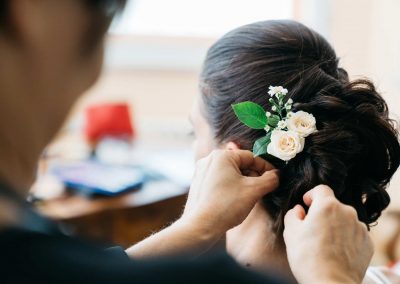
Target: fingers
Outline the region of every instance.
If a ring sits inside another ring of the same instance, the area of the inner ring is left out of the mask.
[[[254,157],[253,153],[249,151],[243,150],[231,150],[226,152],[229,153],[236,164],[241,171],[247,170],[248,171],[254,171],[258,173],[261,175],[267,171],[274,169],[273,165],[269,163],[263,159],[259,157]]]
[[[258,199],[271,192],[275,190],[279,185],[279,171],[277,170],[272,170],[264,173],[260,176],[254,177],[245,177],[246,184],[251,191],[252,192],[256,195],[257,199]]]
[[[249,177],[256,177],[260,176],[258,172],[250,170],[244,170],[243,169],[242,174]]]
[[[309,207],[311,206],[312,202],[318,199],[329,197],[335,197],[332,189],[329,187],[325,185],[318,185],[306,193],[303,197],[304,203]]]
[[[296,226],[297,225],[303,221],[306,215],[306,213],[304,209],[301,205],[296,205],[296,206],[287,212],[284,218],[284,220],[285,228],[292,227]]]
[[[301,220],[304,220],[305,216],[306,218],[306,213],[304,208],[300,205],[297,205],[292,209],[291,210],[295,216],[296,217]]]

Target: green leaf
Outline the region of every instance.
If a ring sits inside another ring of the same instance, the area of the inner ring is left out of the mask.
[[[254,156],[258,156],[263,155],[267,153],[267,148],[270,142],[271,138],[271,132],[267,134],[267,135],[256,140],[253,147],[253,152]]]
[[[232,107],[235,113],[239,120],[247,126],[253,129],[264,129],[268,122],[268,120],[265,114],[265,111],[262,106],[259,105],[255,103],[248,101],[232,105]]]
[[[279,116],[277,115],[271,115],[268,119],[268,125],[274,128],[275,128],[280,120],[281,120]]]

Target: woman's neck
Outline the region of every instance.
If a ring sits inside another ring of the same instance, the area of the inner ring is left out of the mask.
[[[227,250],[236,260],[244,266],[252,268],[259,271],[264,271],[273,269],[279,272],[284,276],[291,278],[293,277],[289,266],[286,254],[286,250],[281,236],[277,236],[273,229],[272,219],[271,218],[261,203],[260,201],[242,224],[228,231],[227,236]]]

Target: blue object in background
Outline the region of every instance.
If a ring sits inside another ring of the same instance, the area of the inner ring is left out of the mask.
[[[71,164],[58,166],[53,169],[54,174],[69,188],[77,190],[87,195],[97,194],[111,196],[119,194],[126,191],[138,189],[142,186],[146,179],[144,172],[138,168],[130,166],[119,166],[102,164],[94,160],[86,161],[73,163]]]

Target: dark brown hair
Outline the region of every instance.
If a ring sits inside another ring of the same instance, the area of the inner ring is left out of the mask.
[[[84,52],[88,53],[98,46],[103,39],[103,37],[115,15],[116,15],[123,11],[127,0],[77,0],[82,2],[88,9],[91,15],[91,23],[89,28],[85,34],[83,38]],[[9,6],[10,0],[0,0],[0,30],[4,31],[10,35],[13,35],[13,28],[9,20]]]
[[[126,4],[126,0],[84,0],[83,2],[85,3],[91,13],[92,17],[91,19],[92,21],[83,39],[85,41],[84,48],[84,52],[89,53],[98,46],[103,40],[103,36],[107,31],[111,22],[115,16],[122,12]]]
[[[356,209],[360,220],[367,224],[374,223],[391,201],[385,189],[400,163],[400,149],[398,135],[393,122],[389,119],[387,105],[372,83],[366,79],[350,82],[346,71],[338,67],[338,59],[332,47],[322,36],[298,22],[285,20],[259,22],[241,27],[230,32],[217,41],[209,50],[205,60],[200,80],[200,87],[205,109],[205,115],[214,133],[214,137],[218,143],[233,141],[245,149],[251,149],[255,140],[266,133],[262,130],[253,130],[243,125],[236,117],[230,106],[236,102],[251,101],[263,105],[266,110],[270,108],[267,91],[269,86],[283,86],[289,90],[288,98],[292,98],[294,102],[294,110],[304,110],[316,116],[318,132],[307,137],[304,150],[281,168],[281,183],[279,189],[263,198],[268,211],[276,221],[277,231],[282,230],[284,214],[297,203],[302,204],[302,197],[306,191],[319,184],[325,184],[332,187],[338,199]]]
[[[127,0],[79,0],[88,7],[91,11],[100,13],[107,17],[112,17],[123,10],[126,4]],[[0,27],[5,26],[7,22],[9,14],[9,6],[10,0],[2,0],[0,3]]]

